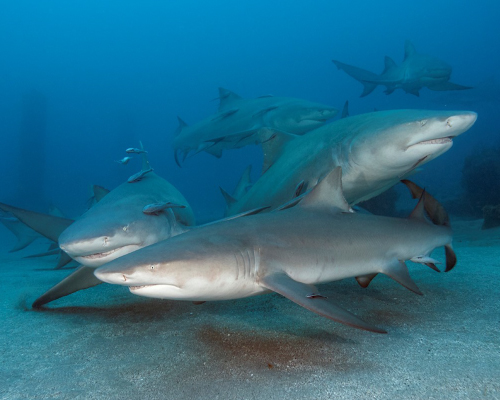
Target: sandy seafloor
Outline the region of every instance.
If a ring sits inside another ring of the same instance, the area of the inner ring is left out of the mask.
[[[481,221],[454,221],[455,240],[458,264],[452,272],[439,274],[424,266],[410,265],[411,274],[425,296],[415,295],[386,277],[377,277],[368,289],[359,288],[354,279],[321,286],[322,293],[368,321],[386,329],[387,335],[375,334],[347,327],[316,315],[275,294],[239,300],[194,305],[189,302],[165,301],[136,297],[125,288],[104,284],[72,295],[52,303],[43,311],[33,311],[30,307],[32,301],[67,275],[69,271],[53,271],[54,259],[22,259],[21,256],[45,250],[43,243],[34,244],[21,252],[8,254],[16,239],[4,227],[0,228],[1,318],[0,399],[343,399],[500,399],[500,228],[480,232]],[[443,250],[436,250],[434,254],[442,258]]]

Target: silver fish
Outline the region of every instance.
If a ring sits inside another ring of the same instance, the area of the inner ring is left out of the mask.
[[[126,153],[134,153],[136,154],[147,153],[147,151],[142,149],[136,148],[128,148],[127,150],[126,148]]]
[[[185,208],[186,206],[184,205],[172,203],[167,201],[168,202],[163,202],[153,203],[145,206],[142,210],[144,214],[151,215],[158,215],[164,210],[168,208]]]
[[[125,165],[133,158],[131,157],[124,157],[123,159],[115,161],[118,163],[122,163],[121,164]]]

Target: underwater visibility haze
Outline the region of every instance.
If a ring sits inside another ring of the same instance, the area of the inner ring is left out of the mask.
[[[8,322],[2,335],[1,399],[42,398],[142,398],[398,399],[500,398],[500,340],[498,289],[500,246],[499,76],[500,5],[493,1],[317,1],[115,1],[20,1],[0,5],[0,124],[3,150],[0,159],[0,256],[2,319]]]

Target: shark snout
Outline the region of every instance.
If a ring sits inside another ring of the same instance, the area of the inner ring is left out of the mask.
[[[120,271],[116,271],[112,269],[106,267],[97,268],[94,272],[94,275],[100,280],[104,282],[112,284],[125,285],[132,285],[133,283],[131,277],[127,275]]]

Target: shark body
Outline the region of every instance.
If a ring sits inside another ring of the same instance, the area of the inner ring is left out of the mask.
[[[264,173],[251,188],[238,199],[225,198],[228,202],[227,215],[234,215],[257,207],[268,206],[273,209],[291,200],[313,186],[337,166],[342,166],[344,195],[351,205],[370,198],[386,190],[413,172],[419,167],[442,154],[452,146],[453,138],[468,130],[475,122],[477,115],[472,112],[413,110],[394,110],[376,112],[348,117],[330,123],[303,136],[292,137],[285,135],[277,135],[271,140],[263,144],[264,156]]]
[[[173,143],[176,161],[180,165],[180,154],[185,159],[190,151],[200,152],[205,151],[219,158],[224,149],[238,148],[265,141],[272,135],[274,130],[301,135],[324,124],[327,120],[337,115],[337,109],[329,106],[300,99],[283,97],[265,96],[254,99],[245,99],[226,89],[219,88],[220,98],[220,106],[217,113],[193,125],[189,126],[179,118],[179,126],[176,132]]]
[[[309,310],[336,321],[358,328],[381,333],[385,331],[360,319],[342,308],[333,304],[321,295],[315,285],[323,283],[357,276],[363,286],[363,279],[371,280],[376,273],[384,273],[416,293],[421,292],[411,279],[404,261],[411,259],[418,262],[428,261],[431,251],[437,247],[446,246],[448,256],[447,271],[454,267],[455,259],[451,246],[452,234],[449,225],[436,226],[425,218],[422,199],[408,220],[352,213],[341,192],[341,168],[337,167],[307,194],[301,198],[300,203],[288,209],[220,222],[197,228],[169,240],[163,241],[113,261],[97,269],[94,274],[102,281],[129,287],[131,293],[143,296],[169,299],[198,301],[236,299],[271,292],[277,292]]]
[[[386,87],[385,94],[392,94],[396,89],[401,89],[408,93],[419,96],[419,90],[425,87],[434,91],[442,91],[471,89],[469,87],[453,83],[449,81],[451,76],[452,68],[446,63],[439,59],[428,55],[417,53],[411,42],[407,40],[405,43],[405,50],[404,61],[399,66],[388,56],[385,57],[385,67],[382,74],[378,75],[369,71],[334,60],[332,61],[336,66],[364,85],[364,89],[360,97],[368,96],[379,84]]]

